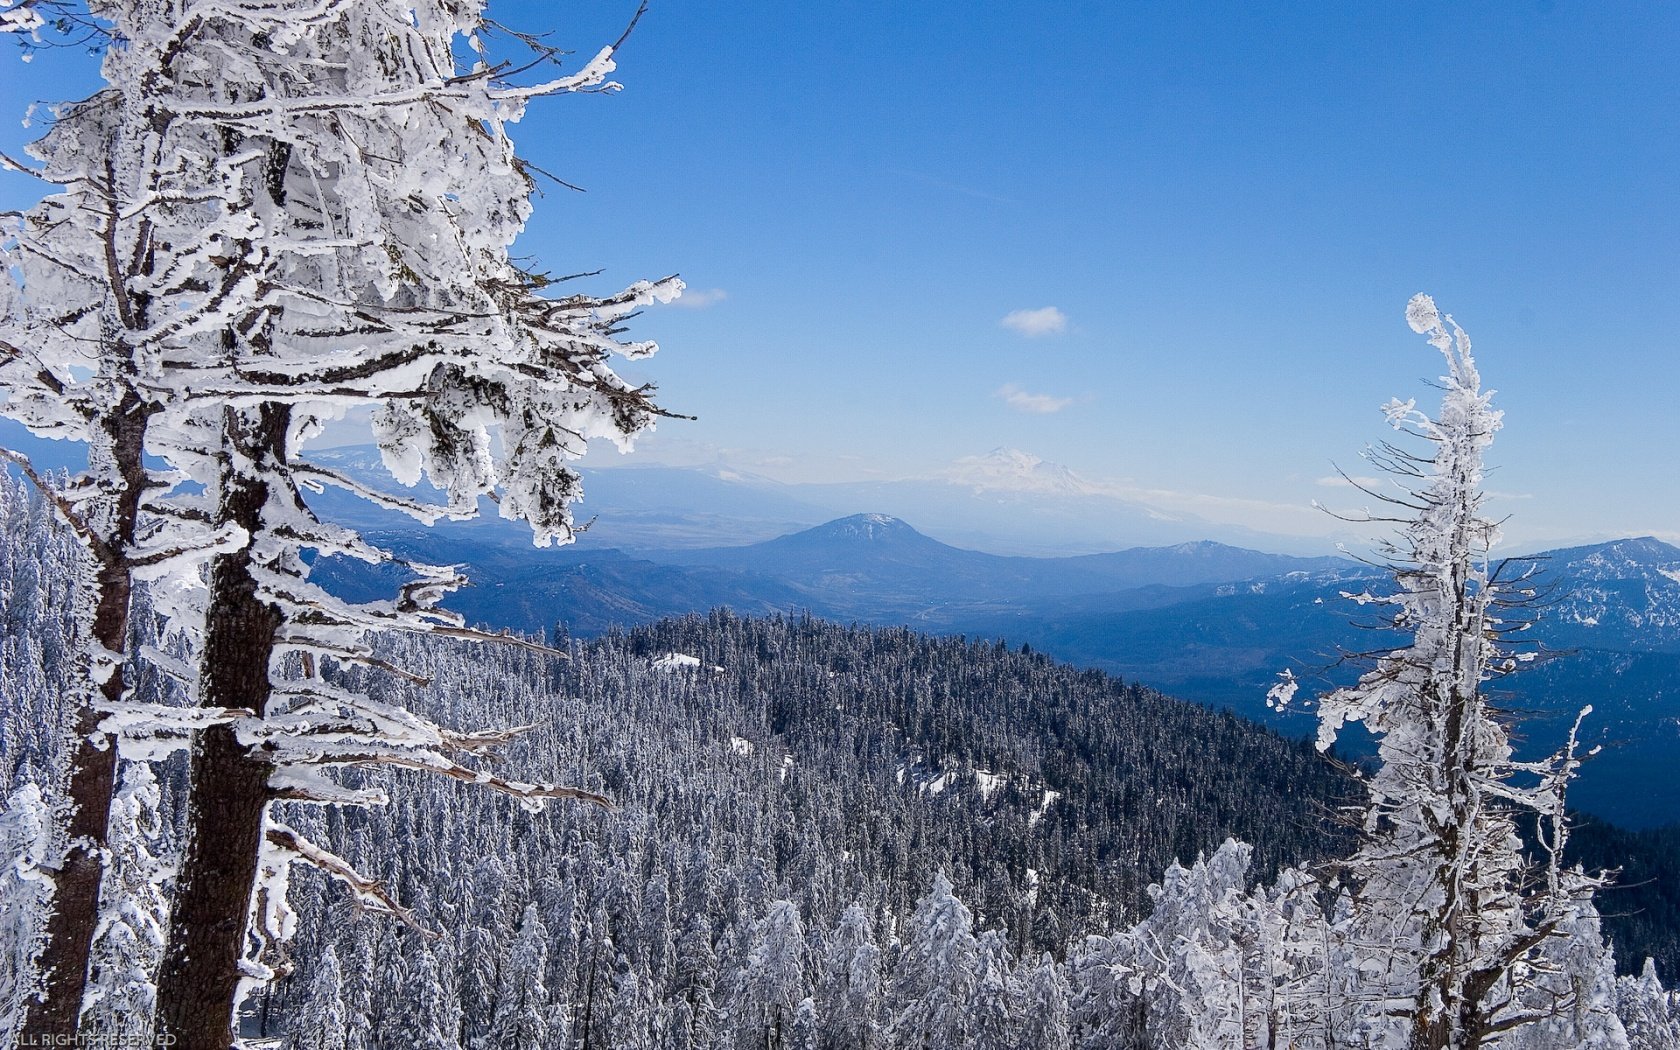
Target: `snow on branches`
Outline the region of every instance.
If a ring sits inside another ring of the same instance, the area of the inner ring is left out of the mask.
[[[40,178],[63,187],[1,230],[0,410],[43,435],[87,442],[90,471],[50,494],[102,564],[107,594],[124,602],[134,580],[157,579],[160,604],[183,623],[204,622],[207,640],[236,621],[247,633],[198,667],[193,713],[144,708],[113,689],[91,708],[99,731],[120,734],[127,754],[153,754],[220,733],[267,770],[270,796],[362,804],[375,796],[332,786],[329,769],[383,765],[429,770],[505,792],[534,807],[551,798],[604,799],[557,785],[528,784],[477,770],[469,761],[509,735],[453,732],[331,686],[334,665],[375,665],[369,638],[387,629],[483,638],[435,603],[461,581],[453,568],[406,564],[412,577],[389,602],[349,603],[308,582],[311,561],[332,555],[383,563],[393,556],[315,514],[306,494],[332,484],[424,521],[473,515],[487,496],[505,517],[530,523],[535,543],[568,542],[581,481],[568,464],[599,438],[625,449],[662,414],[650,386],[619,377],[611,359],[647,357],[655,344],[622,339],[623,325],[641,307],[680,295],[681,280],[640,281],[609,295],[552,295],[556,281],[518,266],[508,250],[530,215],[535,169],[516,155],[506,129],[539,97],[613,89],[614,44],[575,71],[525,84],[508,63],[457,69],[457,42],[485,56],[482,6],[471,1],[279,0],[235,7],[201,0],[118,0],[97,7],[109,30],[102,92],[58,109],[50,133],[32,148]],[[307,460],[302,447],[328,423],[358,409],[372,411],[374,436],[396,480],[413,485],[423,474],[446,496],[441,506],[388,494]],[[7,28],[21,27],[27,7],[8,9]],[[561,58],[543,47],[534,66]]]
[[[1384,965],[1361,972],[1355,1025],[1368,1045],[1452,1048],[1479,1046],[1501,1032],[1554,1021],[1562,1011],[1601,1017],[1608,1008],[1580,984],[1543,994],[1561,951],[1554,940],[1574,936],[1584,954],[1603,957],[1591,895],[1603,880],[1562,866],[1561,849],[1569,831],[1562,798],[1579,762],[1573,731],[1565,748],[1546,762],[1517,762],[1504,723],[1487,699],[1485,685],[1534,656],[1513,650],[1506,635],[1527,622],[1522,606],[1534,596],[1521,560],[1490,561],[1499,530],[1482,512],[1483,455],[1503,423],[1480,379],[1468,335],[1421,293],[1407,304],[1406,319],[1446,360],[1441,408],[1434,417],[1396,398],[1382,408],[1392,427],[1427,444],[1422,453],[1386,444],[1366,455],[1402,483],[1403,495],[1384,498],[1402,532],[1383,547],[1394,581],[1393,593],[1348,595],[1352,601],[1389,608],[1391,627],[1412,636],[1408,646],[1374,655],[1374,665],[1357,683],[1319,698],[1319,748],[1328,748],[1346,722],[1362,722],[1378,739],[1380,765],[1369,777],[1364,846],[1344,865],[1357,891],[1342,933],[1357,958],[1383,957]],[[1548,858],[1542,875],[1523,856],[1515,822],[1524,812],[1537,818]],[[1268,697],[1280,706],[1289,702],[1297,683],[1287,673]]]

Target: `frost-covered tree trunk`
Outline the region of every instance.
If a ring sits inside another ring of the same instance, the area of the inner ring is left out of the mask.
[[[111,801],[115,785],[117,751],[110,736],[99,729],[104,714],[88,702],[76,713],[66,795],[70,804],[64,853],[53,876],[53,896],[40,963],[44,993],[29,1010],[27,1023],[32,1031],[56,1033],[75,1032],[83,1002],[94,934],[97,929]],[[129,556],[138,520],[138,508],[147,478],[140,451],[147,415],[137,394],[129,387],[113,410],[97,421],[110,463],[103,477],[116,482],[105,498],[109,503],[104,528],[89,545],[96,562],[90,631],[93,644],[106,655],[125,652],[133,581]],[[121,703],[127,685],[119,663],[106,656],[98,694],[109,704]]]
[[[145,257],[127,258],[130,232],[120,216],[118,182],[134,173],[111,163],[101,171],[88,171],[91,159],[75,148],[55,157],[53,144],[100,134],[103,106],[73,110],[63,118],[88,125],[75,134],[51,137],[35,151],[49,159],[46,174],[73,187],[20,218],[1,254],[10,278],[0,282],[0,387],[10,396],[0,409],[38,432],[80,439],[88,445],[89,470],[75,485],[57,486],[36,472],[25,457],[0,449],[0,457],[19,465],[44,492],[87,550],[92,568],[87,604],[86,693],[72,723],[65,794],[68,808],[62,852],[53,866],[51,903],[39,963],[41,993],[28,1005],[29,1030],[57,1037],[75,1033],[83,1003],[92,940],[97,927],[109,811],[115,784],[117,752],[102,725],[106,707],[122,702],[126,687],[120,659],[126,648],[135,566],[144,557],[135,550],[141,507],[151,477],[143,461],[144,436],[155,406],[137,392],[132,330],[149,322],[145,305],[126,294],[125,281],[150,267]],[[104,257],[96,279],[76,265],[95,250]],[[78,337],[92,340],[98,352],[64,351],[64,341]],[[66,374],[78,366],[94,371],[93,380],[78,387]],[[63,300],[68,285],[102,304],[90,310],[73,295]],[[32,284],[26,291],[16,284],[19,275]],[[74,240],[66,259],[61,241]],[[76,315],[86,308],[93,324]]]
[[[226,1046],[231,1040],[248,930],[263,839],[273,763],[243,740],[232,723],[211,725],[195,735],[189,778],[188,831],[159,986],[158,1035],[184,1047]],[[259,594],[250,546],[217,557],[211,565],[199,688],[203,705],[262,718],[273,691],[269,667],[283,614]],[[261,533],[265,513],[276,496],[264,474],[254,469],[266,459],[283,458],[287,423],[286,411],[271,404],[255,411],[228,410],[219,517],[254,536]]]

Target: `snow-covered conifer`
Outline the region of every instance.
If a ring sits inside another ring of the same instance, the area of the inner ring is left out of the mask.
[[[1021,1020],[1023,991],[1016,980],[1013,961],[1004,936],[1000,931],[990,930],[982,934],[977,942],[978,972],[971,1009],[973,1046],[978,1050],[1013,1050],[1017,1043]]]
[[[1410,401],[1391,400],[1383,409],[1393,427],[1428,443],[1421,455],[1388,444],[1367,454],[1401,483],[1401,495],[1378,495],[1404,524],[1401,537],[1387,545],[1394,581],[1393,593],[1349,595],[1357,602],[1393,608],[1392,625],[1412,636],[1410,645],[1376,656],[1375,665],[1356,685],[1329,693],[1319,701],[1320,747],[1328,747],[1346,722],[1359,721],[1378,738],[1380,766],[1369,778],[1364,844],[1346,866],[1356,888],[1347,936],[1360,973],[1345,1040],[1426,1050],[1482,1046],[1497,1035],[1577,1009],[1577,1001],[1535,1002],[1536,970],[1598,881],[1560,864],[1567,831],[1562,796],[1578,762],[1573,740],[1549,762],[1517,763],[1505,729],[1488,702],[1486,683],[1519,667],[1526,655],[1505,644],[1512,608],[1524,596],[1520,563],[1491,561],[1499,530],[1483,513],[1483,455],[1503,421],[1482,384],[1467,335],[1426,296],[1418,294],[1407,304],[1406,319],[1446,360],[1441,409],[1431,417]],[[1533,872],[1523,859],[1514,820],[1520,809],[1539,814],[1552,861]],[[1287,677],[1272,695],[1286,703],[1294,683]]]
[[[821,1043],[828,1050],[866,1050],[874,1044],[881,1017],[881,956],[868,915],[861,905],[854,903],[845,908],[837,927],[826,939],[816,1002],[819,1015],[825,1018]]]
[[[547,961],[548,931],[534,905],[527,905],[501,973],[489,1035],[489,1046],[542,1046],[547,1041],[550,1006],[548,992],[543,982]]]
[[[1629,1036],[1617,1013],[1617,981],[1614,955],[1601,932],[1599,915],[1590,893],[1582,892],[1571,906],[1563,904],[1555,935],[1542,944],[1533,965],[1533,972],[1522,993],[1525,1004],[1538,1018],[1514,1031],[1510,1044],[1513,1050],[1628,1050]]]
[[[1017,1044],[1018,1050],[1068,1050],[1071,1046],[1070,1009],[1070,989],[1064,968],[1045,952],[1036,964],[1022,966],[1022,1002],[1021,1021]]]
[[[1133,940],[1123,932],[1114,936],[1088,935],[1069,955],[1070,985],[1069,1022],[1075,1046],[1125,1045],[1134,1032],[1141,1036],[1146,1017],[1141,978],[1134,983],[1139,971],[1133,951]]]
[[[1647,959],[1639,976],[1618,977],[1616,989],[1616,1009],[1618,1017],[1623,1023],[1632,1050],[1657,1050],[1680,1045],[1680,994],[1665,989],[1658,977],[1654,961]]]
[[[611,1015],[615,1046],[628,1050],[653,1050],[657,1047],[656,1014],[652,981],[624,956],[620,956],[615,967]]]
[[[26,784],[15,790],[0,809],[0,1036],[8,1046],[15,1042],[14,1036],[22,1029],[22,1011],[38,990],[34,960],[50,890],[47,874],[42,870],[51,850],[52,818],[38,785]]]
[[[124,763],[116,795],[111,804],[108,844],[112,858],[102,884],[101,921],[94,941],[82,1025],[96,1035],[144,1038],[154,1007],[156,970],[162,956],[169,904],[164,883],[172,873],[158,857],[161,838],[159,787],[147,763]]]
[[[808,946],[797,906],[787,900],[772,901],[766,916],[755,925],[749,954],[730,1011],[739,1046],[778,1050],[789,1046],[799,1004],[808,997]]]
[[[712,942],[711,919],[709,912],[696,909],[678,943],[674,980],[669,985],[674,995],[679,996],[684,1005],[687,1043],[696,1047],[709,1045],[717,1028],[717,1006],[713,998],[718,983],[717,956]]]
[[[347,1012],[343,996],[343,976],[335,950],[329,945],[324,951],[317,967],[311,992],[292,1021],[291,1050],[347,1050],[348,1025]]]
[[[1188,869],[1173,864],[1160,883],[1149,888],[1155,907],[1150,917],[1127,932],[1135,973],[1128,978],[1129,987],[1147,1003],[1148,1027],[1155,1045],[1239,1049],[1247,1044],[1254,1004],[1243,980],[1248,903],[1243,896],[1251,848],[1228,839],[1211,858],[1201,858]]]
[[[891,1015],[888,1032],[894,1045],[925,1050],[941,1047],[970,1045],[973,1029],[972,1004],[978,980],[978,947],[973,932],[972,912],[954,895],[951,881],[941,872],[936,874],[931,890],[918,904],[908,928],[908,941],[895,967],[891,985]]]
[[[457,1050],[462,1005],[454,978],[453,959],[440,958],[440,954],[447,956],[447,941],[431,942],[421,937],[411,937],[403,949],[407,959],[400,1018],[389,1030],[389,1034],[401,1040],[401,1046],[415,1050]],[[541,1037],[547,1029],[538,1029],[529,1033],[538,1037],[538,1041],[505,1043],[510,1046],[542,1046]]]
[[[531,522],[538,542],[568,539],[578,476],[567,465],[592,437],[626,443],[658,414],[646,388],[619,379],[607,359],[652,353],[652,344],[621,342],[618,324],[639,306],[676,295],[680,281],[642,282],[610,296],[549,296],[549,280],[516,267],[507,249],[528,215],[532,179],[505,132],[536,96],[610,88],[612,46],[572,73],[531,85],[510,84],[496,65],[456,69],[458,41],[483,54],[479,5],[442,0],[416,7],[379,1],[230,8],[198,0],[123,0],[98,6],[119,46],[106,53],[107,90],[67,109],[36,153],[46,178],[68,185],[9,230],[0,357],[7,412],[38,431],[89,442],[90,482],[54,494],[100,564],[94,676],[107,690],[98,712],[144,750],[195,732],[190,825],[158,1003],[165,1033],[210,1041],[225,1038],[239,987],[262,972],[237,921],[249,907],[244,875],[299,859],[321,864],[376,903],[373,883],[264,817],[270,797],[354,803],[374,796],[338,788],[323,772],[342,766],[401,764],[486,783],[533,803],[577,793],[483,775],[462,763],[506,736],[452,733],[328,684],[326,665],[371,661],[366,632],[390,628],[468,634],[432,606],[454,574],[422,566],[394,602],[349,606],[309,583],[303,549],[376,561],[386,556],[348,531],[316,520],[303,492],[332,484],[425,519],[476,512],[478,496],[497,493],[502,515]],[[122,645],[119,619],[134,572],[194,575],[208,569],[206,630],[195,714],[125,703],[111,670]],[[310,434],[356,406],[373,407],[376,438],[399,482],[427,475],[448,497],[439,508],[379,493],[299,455]],[[109,772],[71,784],[88,829],[72,829],[72,842],[102,842]],[[73,904],[87,889],[60,877],[60,898]],[[160,479],[147,472],[142,449],[169,465]],[[87,717],[77,738],[92,742],[99,720]]]
[[[797,1003],[787,1045],[789,1050],[817,1050],[822,1024],[821,1019],[812,997],[808,996]]]

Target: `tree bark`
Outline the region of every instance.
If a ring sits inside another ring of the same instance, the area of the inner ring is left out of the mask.
[[[37,964],[43,992],[26,1003],[23,1030],[53,1041],[72,1040],[77,1030],[87,983],[92,943],[98,924],[108,820],[117,766],[115,742],[97,729],[104,716],[93,707],[91,696],[76,715],[66,794],[70,805],[66,830],[67,848],[53,879],[53,906],[46,920],[44,943]],[[93,555],[96,562],[94,612],[91,626],[93,643],[112,653],[125,652],[133,577],[126,551],[132,542],[146,479],[141,450],[149,412],[131,387],[114,410],[103,418],[106,443],[117,485]],[[104,701],[120,702],[127,686],[120,665],[99,687]]]
[[[232,726],[218,724],[199,733],[192,750],[187,840],[158,988],[156,1033],[179,1050],[227,1050],[235,1037],[235,1010],[262,841],[272,764],[239,741]],[[200,676],[201,705],[264,714],[271,690],[270,663],[282,611],[259,598],[250,546],[213,559]],[[271,404],[246,412],[227,411],[224,435],[226,445],[219,516],[255,537],[260,531],[271,488],[261,467],[283,461],[286,410]]]

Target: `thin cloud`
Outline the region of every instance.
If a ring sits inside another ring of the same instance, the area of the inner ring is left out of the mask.
[[[680,296],[672,301],[671,305],[682,308],[697,310],[709,308],[727,299],[728,295],[727,291],[720,288],[702,289],[684,289]]]
[[[998,203],[1011,204],[1017,203],[1013,199],[995,194],[991,192],[941,178],[924,172],[902,169],[888,169],[891,173],[915,179],[936,187],[979,199]]]
[[[1065,332],[1068,322],[1067,315],[1054,305],[1035,309],[1020,309],[1012,311],[1002,318],[1000,322],[1002,326],[1028,338],[1039,338]]]
[[[1317,479],[1316,484],[1321,487],[1333,488],[1358,487],[1367,490],[1376,490],[1382,488],[1385,484],[1384,479],[1378,477],[1360,476],[1345,477],[1341,475],[1329,475]]]
[[[1014,384],[1007,384],[996,391],[995,396],[1002,398],[1008,406],[1018,411],[1036,414],[1053,414],[1059,412],[1073,402],[1073,398],[1058,397],[1047,394],[1032,393],[1024,390]]]

